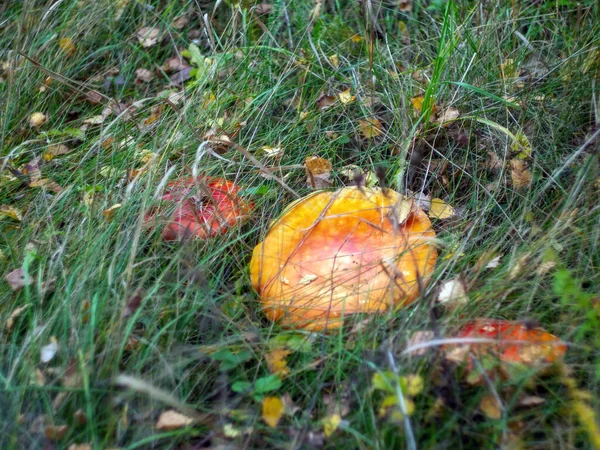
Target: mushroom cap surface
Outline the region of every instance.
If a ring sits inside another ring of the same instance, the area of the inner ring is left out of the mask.
[[[161,198],[161,206],[152,209],[146,217],[147,221],[161,220],[166,222],[162,230],[162,238],[167,241],[180,240],[185,238],[204,239],[225,233],[228,229],[247,217],[252,207],[251,203],[247,202],[238,195],[240,188],[233,183],[224,179],[205,176],[195,177],[186,177],[177,179],[167,184],[165,191]]]
[[[419,287],[426,284],[435,265],[437,254],[432,241],[435,235],[428,217],[413,201],[390,189],[346,187],[334,192],[316,192],[291,204],[272,225],[263,241],[254,248],[250,268],[252,285],[261,297],[262,308],[268,318],[278,322],[284,327],[317,330],[336,328],[342,325],[344,317],[355,314],[389,311],[398,305],[407,305],[419,295]]]

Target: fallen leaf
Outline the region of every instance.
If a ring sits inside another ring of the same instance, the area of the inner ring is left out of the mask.
[[[49,425],[44,428],[44,434],[47,439],[54,441],[62,440],[65,436],[68,430],[68,425],[63,425],[57,426]]]
[[[369,119],[359,120],[359,127],[362,135],[366,138],[371,138],[376,137],[382,134],[382,125],[380,121],[376,118],[367,118]]]
[[[290,350],[280,348],[278,349],[272,349],[269,353],[265,354],[265,360],[270,372],[274,374],[278,375],[283,378],[291,372],[287,365],[286,357],[290,355]]]
[[[334,414],[327,417],[322,420],[323,428],[324,433],[326,437],[330,437],[337,429],[343,420],[339,414]]]
[[[320,189],[331,186],[330,175],[331,177],[332,163],[326,159],[316,156],[311,156],[306,158],[305,163],[305,169],[307,177],[306,184],[315,189]]]
[[[265,422],[270,428],[275,428],[279,422],[284,412],[284,406],[283,401],[278,397],[272,396],[268,396],[263,399],[262,406],[262,417]]]
[[[178,72],[191,67],[183,58],[178,56],[174,56],[166,60],[164,66],[163,64],[163,69],[167,72],[171,73],[172,72]]]
[[[183,15],[178,17],[173,21],[172,26],[175,29],[179,30],[183,28],[189,23],[189,19],[187,16]]]
[[[413,7],[412,4],[412,0],[398,0],[400,1],[396,4],[398,5],[398,9],[400,12],[407,13],[411,12]]]
[[[45,114],[41,112],[36,112],[32,114],[31,114],[29,118],[29,125],[34,128],[38,128],[46,122],[47,118]]]
[[[137,31],[136,36],[139,42],[144,48],[148,48],[154,46],[161,38],[161,34],[160,29],[151,27],[142,27]]]
[[[500,65],[500,70],[502,78],[507,79],[511,79],[515,77],[517,73],[517,70],[516,65],[514,59],[510,58],[508,58],[501,64]]]
[[[510,160],[511,174],[512,183],[516,190],[519,191],[528,188],[532,181],[532,175],[529,169],[527,169],[523,160],[517,159]]]
[[[141,305],[141,303],[145,294],[142,289],[137,289],[130,298],[129,298],[125,307],[123,310],[121,317],[126,318],[130,316],[138,310]]]
[[[265,153],[267,157],[276,158],[281,158],[283,155],[283,149],[279,146],[274,147],[268,146],[264,146],[260,149]]]
[[[73,56],[74,52],[75,54],[76,49],[75,45],[73,41],[70,37],[64,37],[59,40],[59,47],[63,52],[69,56]]]
[[[332,106],[336,101],[336,97],[328,95],[322,94],[317,100],[317,106],[318,110],[324,110]]]
[[[435,335],[433,331],[426,330],[428,331],[420,331],[414,332],[408,340],[406,346],[407,349],[429,342],[435,339]],[[413,350],[409,354],[419,356],[426,354],[428,350],[427,348],[420,348]]]
[[[49,344],[42,347],[40,351],[40,359],[41,363],[45,364],[51,361],[55,356],[58,350],[58,342],[56,338],[52,336]]]
[[[255,6],[253,10],[255,13],[259,15],[270,14],[272,10],[272,5],[268,3],[260,3],[256,5]]]
[[[519,131],[515,136],[511,144],[511,150],[514,154],[516,151],[516,159],[525,159],[531,156],[532,148],[529,140],[525,134]]]
[[[350,89],[346,89],[346,90],[340,93],[338,93],[338,97],[341,103],[344,105],[348,104],[352,102],[356,99],[356,96],[352,95],[350,91]]]
[[[329,60],[334,67],[337,68],[339,67],[339,59],[337,54],[332,54],[334,55],[329,56]]]
[[[122,204],[116,204],[114,205],[113,205],[109,208],[103,211],[103,215],[106,221],[108,222],[112,221],[117,210],[118,211],[121,207],[122,209]]]
[[[4,215],[17,221],[21,221],[23,217],[23,215],[21,211],[17,208],[13,206],[9,205],[1,205],[0,208],[0,215]]]
[[[464,282],[458,278],[454,278],[445,282],[442,286],[438,295],[437,301],[449,308],[453,308],[468,304],[469,299]]]
[[[242,435],[242,430],[238,429],[240,428],[235,428],[233,424],[229,423],[226,423],[223,427],[223,435],[227,438],[232,439],[238,437]]]
[[[62,144],[50,144],[45,151],[42,156],[45,161],[51,161],[54,157],[64,155],[69,153],[72,151],[66,145]]]
[[[43,188],[54,192],[57,193],[61,192],[63,190],[61,186],[51,179],[47,178],[43,178],[32,182],[29,185],[29,187],[34,188]]]
[[[362,42],[363,39],[362,36],[361,36],[357,34],[353,34],[355,35],[351,36],[350,40],[355,43],[358,43]]]
[[[81,409],[79,409],[73,414],[73,418],[74,418],[77,425],[82,426],[86,424],[87,422],[87,416],[85,412]]]
[[[186,427],[194,423],[194,419],[184,415],[174,410],[168,410],[161,413],[157,422],[155,426],[156,429],[162,431],[170,431]]]
[[[172,83],[176,86],[181,86],[187,81],[191,78],[191,71],[194,70],[190,67],[187,67],[176,73],[170,76],[170,79]]]
[[[136,76],[135,83],[138,84],[143,82],[147,83],[151,81],[154,77],[154,73],[148,69],[140,68],[136,70]]]
[[[18,291],[24,287],[33,284],[33,281],[30,276],[26,278],[25,275],[24,270],[21,268],[12,271],[5,276],[5,280],[9,283],[10,286],[13,291]]]
[[[489,151],[487,152],[488,158],[485,164],[485,167],[491,170],[498,170],[502,168],[503,166],[503,162],[494,151]]]
[[[7,332],[11,331],[14,325],[15,320],[19,317],[21,313],[25,311],[29,306],[27,303],[26,305],[19,307],[15,308],[11,313],[9,317],[6,322],[5,328]]]
[[[434,122],[442,124],[446,123],[451,122],[455,120],[460,116],[460,112],[455,108],[448,108],[442,112],[437,118]]]
[[[440,198],[433,198],[431,201],[430,209],[428,214],[430,218],[435,218],[441,220],[450,218],[455,215],[455,211],[453,207],[446,203]]]
[[[498,402],[497,397],[492,394],[486,394],[481,400],[479,406],[480,410],[490,419],[500,419],[502,416],[502,410],[501,406]]]
[[[545,399],[541,397],[533,395],[527,395],[518,400],[518,404],[519,406],[523,406],[527,407],[532,406],[538,406],[545,403]]]

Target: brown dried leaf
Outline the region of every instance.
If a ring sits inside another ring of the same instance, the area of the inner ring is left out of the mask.
[[[142,27],[137,31],[136,36],[137,40],[144,48],[148,48],[154,46],[161,38],[161,33],[160,29],[151,27]]]
[[[178,56],[174,56],[166,60],[163,66],[163,70],[168,73],[177,72],[190,68],[190,66],[183,58]]]
[[[292,353],[286,349],[275,349],[264,355],[265,359],[270,372],[277,375],[282,378],[289,374],[290,370],[287,364],[286,357]]]
[[[418,331],[414,333],[410,337],[407,342],[407,349],[434,340],[435,336],[434,331],[425,330],[427,331]],[[426,354],[428,350],[427,348],[420,348],[410,352],[411,355],[420,356]]]
[[[142,301],[145,294],[142,289],[137,289],[129,299],[122,313],[122,318],[126,318],[130,316],[139,309]]]
[[[184,415],[174,410],[168,410],[163,412],[162,412],[155,426],[156,429],[162,431],[170,431],[182,428],[191,425],[196,421],[194,419]]]
[[[318,110],[324,110],[331,107],[337,101],[336,97],[328,95],[322,94],[317,100],[317,106]]]
[[[519,159],[510,159],[511,175],[512,183],[514,187],[518,192],[530,186],[532,179],[532,174],[529,169],[527,169],[524,161]]]
[[[24,287],[33,284],[33,281],[30,276],[26,278],[25,275],[24,270],[22,268],[14,270],[5,276],[5,280],[9,283],[10,286],[13,291],[18,291]]]
[[[66,145],[62,144],[50,144],[42,156],[45,161],[51,161],[54,157],[67,154],[72,151]]]
[[[331,162],[323,158],[316,156],[312,156],[305,159],[305,167],[307,178],[307,186],[317,189],[320,189],[331,186],[331,181],[330,181],[332,166]]]
[[[532,406],[538,406],[542,404],[546,401],[544,398],[538,396],[532,395],[527,395],[519,399],[518,405],[527,407]]]
[[[380,121],[376,118],[367,118],[359,121],[359,126],[361,133],[364,137],[369,139],[378,136],[382,134],[382,125]]]
[[[137,84],[150,82],[154,77],[154,73],[148,69],[140,68],[136,70],[136,76],[135,83]]]
[[[10,205],[1,205],[0,208],[0,215],[4,215],[17,221],[21,221],[23,217],[23,215],[21,211],[15,207]]]
[[[171,26],[175,29],[179,30],[185,27],[189,22],[190,21],[188,17],[184,15],[177,17],[173,22]]]
[[[54,441],[62,440],[65,436],[68,430],[68,425],[61,425],[59,426],[49,425],[44,428],[44,433],[47,439]]]
[[[486,416],[491,419],[500,419],[502,416],[502,410],[501,406],[498,402],[497,397],[491,394],[487,394],[487,395],[483,397],[480,403],[479,407]]]
[[[29,304],[19,307],[15,308],[10,315],[6,322],[6,323],[5,327],[7,332],[11,331],[14,325],[15,320],[19,317],[20,314],[26,310],[29,306]]]

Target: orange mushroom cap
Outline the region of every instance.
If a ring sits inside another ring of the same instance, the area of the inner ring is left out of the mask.
[[[162,203],[160,207],[153,208],[146,217],[146,221],[150,223],[174,208],[168,217],[162,231],[163,239],[167,241],[178,240],[185,238],[203,239],[225,233],[228,229],[248,217],[253,205],[245,201],[238,195],[240,188],[233,183],[227,180],[205,176],[195,178],[189,177],[177,179],[167,184],[165,191],[161,198]]]
[[[502,362],[517,363],[522,363],[533,366],[545,363],[552,363],[563,357],[566,352],[566,345],[562,340],[539,327],[531,327],[521,322],[492,319],[477,319],[468,323],[462,328],[457,337],[462,338],[483,338],[496,340],[498,343],[484,343],[466,344],[465,357],[469,350],[477,355],[490,354],[497,356]]]
[[[346,187],[334,192],[316,192],[291,204],[279,219],[273,223],[264,240],[254,248],[250,266],[251,278],[254,289],[260,294],[263,309],[268,318],[288,327],[316,330],[341,327],[345,315],[387,311],[397,304],[406,305],[419,295],[419,287],[426,284],[433,270],[438,255],[431,240],[436,236],[425,213],[411,200],[390,189]]]

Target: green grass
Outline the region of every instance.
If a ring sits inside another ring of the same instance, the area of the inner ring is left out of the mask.
[[[599,167],[598,154],[600,47],[599,6],[592,2],[412,3],[412,13],[401,13],[393,2],[325,1],[319,17],[311,17],[314,1],[273,1],[271,13],[256,21],[249,8],[192,1],[127,2],[119,20],[114,1],[27,1],[1,6],[0,204],[20,209],[22,221],[0,214],[0,275],[22,267],[33,282],[14,294],[3,279],[0,283],[0,324],[5,324],[16,307],[26,307],[11,327],[0,330],[0,440],[2,448],[42,448],[48,442],[39,424],[69,426],[54,448],[89,442],[94,448],[310,448],[410,448],[412,438],[419,448],[495,448],[517,438],[527,448],[589,448],[592,440],[575,416],[564,381],[556,372],[543,375],[528,372],[476,386],[467,384],[464,368],[448,365],[436,348],[421,358],[402,354],[411,333],[431,329],[448,338],[471,317],[534,320],[570,344],[566,359],[579,388],[596,397],[600,391],[598,268],[600,261]],[[357,331],[351,321],[341,332],[324,335],[285,331],[263,318],[247,269],[252,250],[265,234],[269,224],[296,196],[311,193],[300,165],[312,154],[331,160],[335,188],[348,182],[341,170],[350,163],[370,172],[383,165],[388,185],[399,190],[423,191],[449,202],[459,213],[453,220],[434,221],[441,255],[431,282],[414,305],[377,318]],[[203,242],[164,243],[159,231],[142,228],[143,218],[166,180],[195,170],[237,182],[256,205],[251,220],[222,236]],[[289,395],[299,410],[270,429],[261,418],[261,393],[231,390],[233,383],[263,381],[269,374],[265,356],[278,340],[294,347],[288,359],[290,374],[268,395]],[[372,375],[387,371],[420,375],[426,383],[417,397],[409,425],[378,415],[384,393],[372,390]],[[165,60],[190,47],[189,30],[201,30],[196,45],[208,59],[182,90],[183,99],[175,109],[163,99],[169,75],[160,69]],[[205,134],[218,119],[220,128],[267,167],[284,166],[274,172],[293,192],[262,176],[256,164],[234,147],[216,157],[201,146]],[[61,193],[27,186],[15,173],[56,143],[73,150],[41,165],[42,175],[63,187]],[[531,186],[519,191],[511,183],[512,140],[502,129],[526,135],[534,152],[525,161],[533,175]],[[77,133],[84,120],[101,113],[108,100],[92,105],[83,95],[90,87],[133,109]],[[447,311],[434,302],[443,282],[460,275],[468,285],[469,304]],[[196,425],[168,432],[153,429],[160,412],[169,408],[208,415]],[[490,391],[501,395],[506,412],[499,420],[486,419],[477,406]],[[142,49],[134,34],[142,26],[158,27],[170,36],[163,43]],[[334,95],[349,88],[357,100],[320,111],[316,103],[322,94]],[[127,169],[140,168],[143,149],[158,154],[149,172],[130,184]],[[461,117],[446,128],[430,122],[435,108],[457,108]],[[381,121],[383,134],[368,140],[361,135],[359,121],[373,116]],[[323,421],[337,406],[344,410],[342,425],[330,436],[323,436]],[[503,255],[497,269],[479,269],[476,262],[491,252]],[[40,350],[55,338],[59,349],[50,363],[40,364]],[[122,311],[136,291],[143,292],[140,307],[125,318]],[[158,73],[150,83],[133,83],[138,67]],[[280,145],[284,152],[279,162],[266,157],[260,147]],[[28,125],[29,115],[39,110],[49,118],[38,130]],[[527,407],[517,405],[524,393],[544,398],[544,404]],[[511,58],[521,73],[503,78],[501,65]],[[69,57],[57,45],[64,36],[72,38],[76,50]],[[171,27],[174,19],[187,12],[191,22],[180,30]],[[410,99],[424,96],[423,112],[416,115]],[[488,151],[496,154],[503,167],[490,170]],[[102,212],[116,204],[123,205],[108,222]],[[154,108],[162,108],[158,121],[143,124]],[[55,291],[43,293],[42,283],[55,279]],[[118,375],[129,375],[137,381],[116,385]],[[86,415],[86,423],[76,423],[78,409]],[[546,271],[539,268],[549,261],[557,263]],[[104,84],[110,73],[118,82]],[[328,57],[338,55],[338,68]],[[42,92],[46,77],[54,78]],[[446,402],[437,412],[436,400]]]

